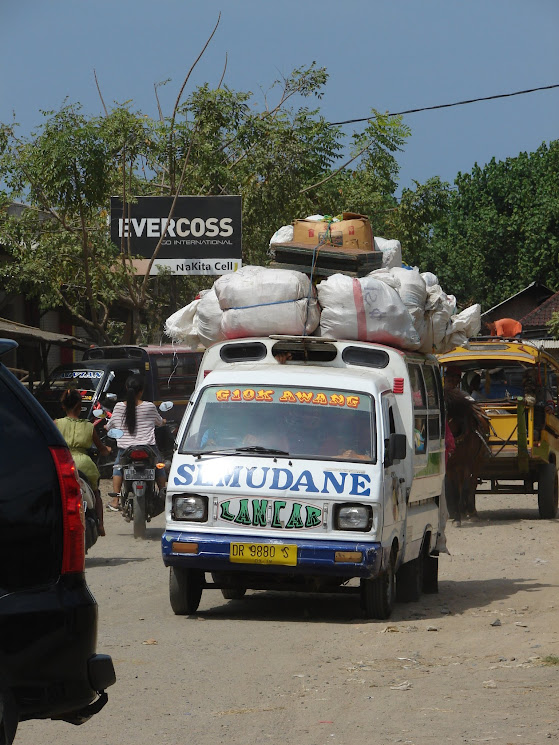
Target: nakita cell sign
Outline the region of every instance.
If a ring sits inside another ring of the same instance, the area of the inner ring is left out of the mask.
[[[237,271],[242,265],[242,241],[241,196],[178,196],[172,215],[173,197],[140,197],[124,206],[119,198],[111,197],[111,239],[114,244],[133,255],[150,260],[160,240],[161,245],[150,274],[157,274],[163,267],[178,275],[219,275]]]

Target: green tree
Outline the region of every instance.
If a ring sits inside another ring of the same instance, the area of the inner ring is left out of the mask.
[[[432,247],[433,233],[435,225],[441,226],[445,224],[448,213],[452,193],[450,185],[437,177],[429,178],[423,185],[414,181],[415,189],[403,189],[400,201],[396,208],[387,213],[385,235],[400,241],[402,246],[403,260],[411,266],[417,266],[423,271],[432,271],[436,273],[438,267],[434,262]]]
[[[273,84],[259,110],[254,104],[252,93],[202,86],[180,101],[190,74],[186,77],[171,115],[154,120],[131,109],[130,104],[116,105],[102,117],[86,117],[78,104],[66,105],[56,112],[45,112],[45,123],[26,140],[18,138],[16,126],[3,126],[0,135],[0,177],[6,185],[3,199],[24,201],[29,207],[18,221],[0,212],[0,242],[13,257],[0,268],[6,288],[38,298],[42,309],[64,307],[76,322],[86,327],[97,341],[109,342],[111,322],[129,312],[134,340],[140,340],[142,322],[156,329],[164,316],[192,298],[195,289],[208,284],[203,278],[172,280],[168,277],[135,276],[129,244],[112,245],[108,237],[107,216],[111,195],[120,194],[125,204],[142,195],[213,194],[241,194],[243,205],[244,263],[266,264],[269,239],[276,229],[297,217],[318,212],[336,214],[345,210],[370,212],[393,205],[398,168],[394,153],[401,149],[409,131],[399,120],[374,112],[365,133],[354,137],[352,161],[339,166],[344,138],[339,128],[328,125],[317,109],[306,105],[308,98],[320,99],[328,75],[314,63]]]
[[[482,168],[476,165],[470,174],[458,174],[455,183],[456,191],[451,193],[448,211],[435,222],[429,248],[432,269],[439,277],[444,287],[448,287],[462,303],[480,302],[484,308],[492,307],[523,288],[532,281],[540,280],[552,288],[559,287],[559,140],[543,143],[535,153],[522,153],[517,157],[499,161],[493,160]]]
[[[7,291],[24,291],[28,297],[37,297],[42,309],[64,307],[78,323],[87,328],[95,340],[108,342],[107,330],[111,304],[121,296],[126,270],[117,264],[118,250],[110,242],[106,227],[106,199],[114,184],[113,160],[115,147],[104,128],[113,121],[82,116],[79,105],[65,106],[58,112],[45,112],[46,124],[27,141],[17,139],[14,128],[3,128],[0,168],[6,184],[4,201],[22,199],[29,205],[18,218],[7,216],[6,211],[0,223],[0,242],[13,258],[1,267],[1,274]]]

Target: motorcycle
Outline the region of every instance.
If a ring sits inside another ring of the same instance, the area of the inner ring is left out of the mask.
[[[95,505],[95,494],[87,478],[82,472],[78,472],[77,476],[81,491],[84,514],[85,522],[85,553],[96,543],[99,535],[99,519],[96,512]]]
[[[170,461],[161,461],[151,445],[133,445],[123,451],[119,463],[123,468],[123,478],[120,496],[120,502],[122,514],[126,521],[133,523],[133,537],[144,539],[146,534],[146,523],[164,511],[165,507],[166,488],[158,486],[156,476],[157,470],[164,470],[168,473],[170,466]],[[123,435],[123,431],[115,428],[108,431],[108,435],[118,441]],[[158,408],[163,412],[169,411],[173,406],[172,402],[163,402]]]

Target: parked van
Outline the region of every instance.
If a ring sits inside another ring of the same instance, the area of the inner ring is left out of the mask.
[[[479,378],[479,389],[474,395],[490,422],[489,457],[482,459],[479,477],[490,484],[477,489],[477,493],[520,493],[537,494],[539,514],[541,518],[552,519],[557,515],[559,490],[558,475],[559,453],[559,402],[558,391],[559,361],[528,340],[492,338],[486,339],[475,339],[466,347],[458,347],[439,357],[440,364],[457,368],[462,372],[462,386],[469,392],[469,385],[474,375]]]
[[[177,436],[177,445],[168,482],[165,532],[162,539],[163,561],[170,569],[170,603],[176,615],[196,612],[204,588],[220,588],[225,598],[241,598],[248,589],[343,591],[348,580],[359,578],[362,605],[368,618],[388,618],[396,600],[417,600],[422,592],[437,592],[438,552],[444,544],[444,507],[441,502],[444,474],[444,415],[441,383],[437,359],[376,344],[305,337],[276,337],[237,339],[216,344],[205,351],[196,386]]]

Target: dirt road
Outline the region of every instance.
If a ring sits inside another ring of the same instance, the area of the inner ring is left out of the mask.
[[[361,615],[358,596],[320,596],[250,592],[243,600],[225,601],[219,591],[205,591],[197,616],[174,617],[168,602],[168,575],[160,556],[161,516],[150,525],[146,542],[134,541],[131,527],[116,513],[107,514],[107,537],[100,539],[86,560],[88,582],[100,606],[99,651],[112,654],[118,678],[104,710],[82,727],[49,721],[21,723],[15,745],[35,745],[39,742],[67,745],[239,744],[354,745],[476,743],[536,745],[559,741],[557,684],[559,676],[559,521],[539,521],[534,496],[479,496],[480,521],[447,528],[449,555],[440,558],[440,592],[412,604],[398,605],[389,622],[366,621]]]

